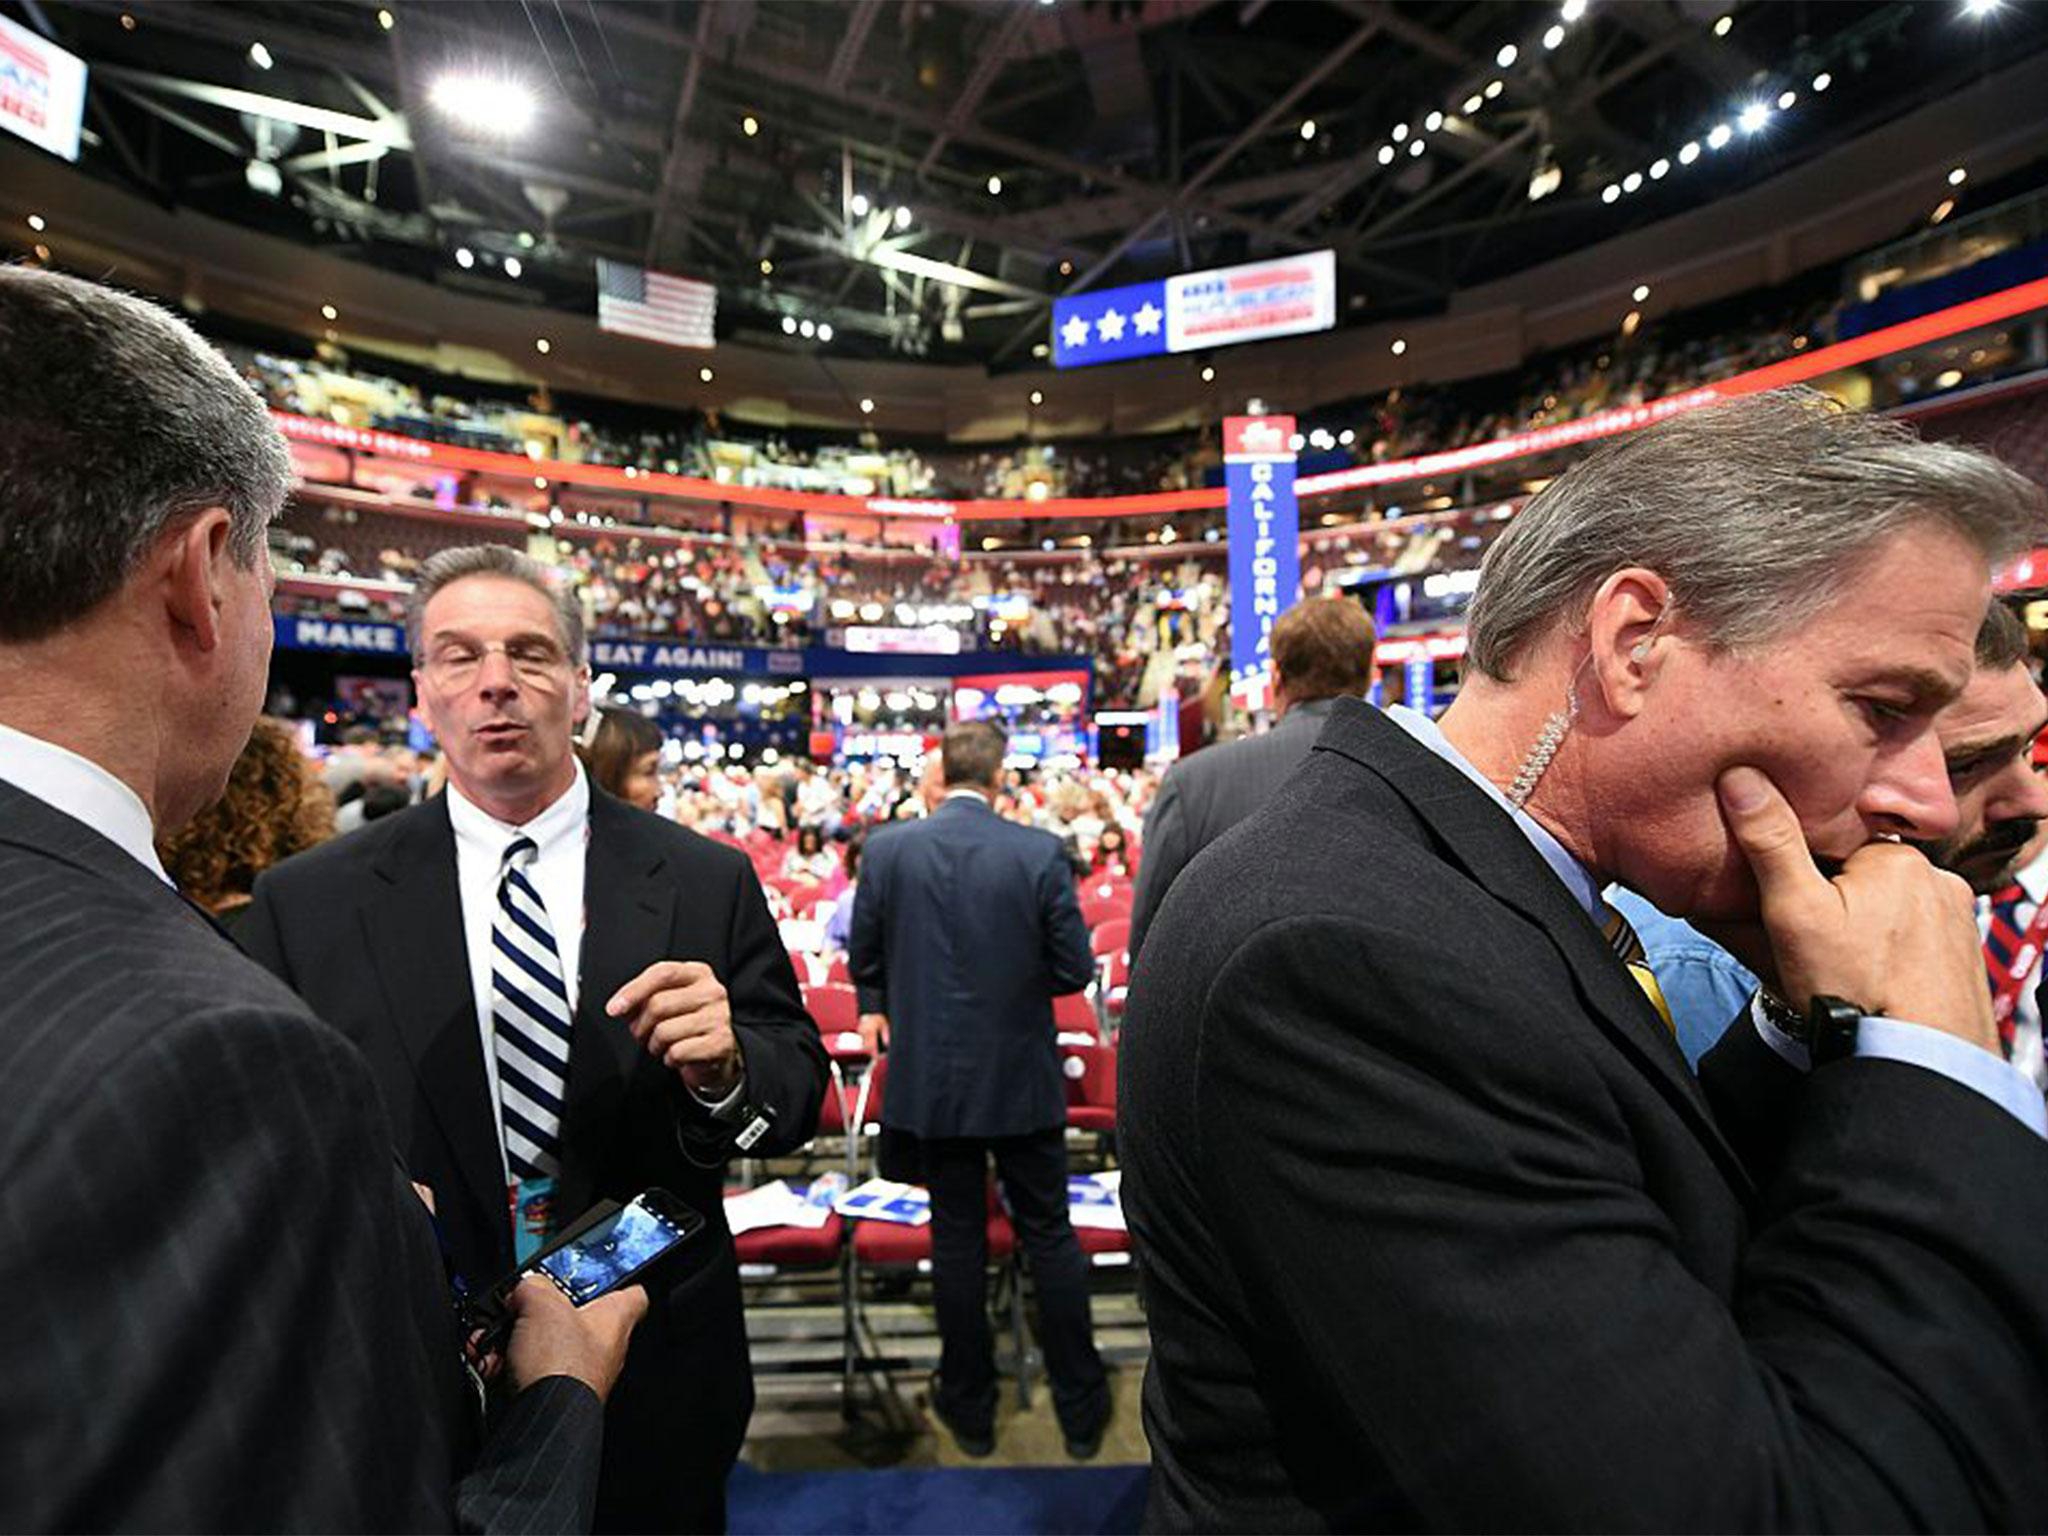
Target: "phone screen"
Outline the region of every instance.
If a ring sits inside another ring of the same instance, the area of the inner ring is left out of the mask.
[[[688,1236],[685,1229],[636,1198],[608,1220],[571,1242],[542,1257],[537,1264],[578,1307],[624,1284],[630,1277]]]

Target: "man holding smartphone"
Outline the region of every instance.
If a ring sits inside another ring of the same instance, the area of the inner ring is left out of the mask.
[[[600,1457],[601,1411],[646,1298],[631,1289],[580,1311],[543,1282],[520,1287],[501,1373],[512,1388],[485,1429],[464,1371],[456,1318],[427,1212],[402,1175],[373,1079],[360,1054],[177,896],[152,845],[219,794],[262,703],[272,636],[266,530],[287,493],[290,458],[260,404],[220,356],[156,306],[81,281],[25,268],[0,268],[0,709],[0,1077],[0,1281],[13,1309],[7,1390],[0,1394],[0,1529],[588,1530]]]
[[[589,707],[585,633],[578,601],[523,555],[498,545],[441,551],[422,568],[410,601],[416,690],[449,764],[447,793],[277,866],[259,880],[240,938],[248,949],[361,1048],[370,1063],[412,1177],[433,1186],[457,1269],[474,1281],[508,1272],[598,1199],[625,1201],[658,1184],[707,1217],[708,1232],[662,1274],[607,1417],[597,1520],[599,1530],[722,1530],[725,1479],[743,1441],[754,1398],[735,1256],[723,1222],[723,1166],[739,1150],[760,1158],[794,1150],[813,1135],[827,1077],[826,1057],[755,874],[745,856],[613,798],[591,784],[571,747]]]

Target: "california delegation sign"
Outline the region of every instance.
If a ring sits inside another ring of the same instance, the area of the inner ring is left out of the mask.
[[[1295,487],[1294,418],[1290,416],[1228,417],[1224,424],[1231,622],[1231,670],[1233,691],[1269,682],[1271,630],[1278,617],[1299,599],[1298,511]]]

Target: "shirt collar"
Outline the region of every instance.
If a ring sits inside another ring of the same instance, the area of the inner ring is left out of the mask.
[[[2048,853],[2045,853],[2016,872],[2013,878],[2025,891],[2029,900],[2038,904],[2048,899]]]
[[[173,884],[156,853],[152,820],[141,798],[131,787],[93,760],[18,730],[0,724],[0,778],[100,833],[166,884]]]
[[[577,760],[571,785],[564,793],[523,826],[514,826],[490,815],[464,796],[451,779],[447,789],[450,823],[458,841],[482,852],[494,863],[502,858],[508,844],[521,834],[534,840],[537,860],[548,858],[566,839],[581,835],[588,821],[590,790],[582,764]]]
[[[1590,917],[1600,919],[1602,906],[1601,887],[1590,870],[1565,848],[1554,835],[1524,811],[1513,806],[1499,788],[1456,750],[1434,720],[1405,706],[1392,704],[1382,712],[1420,743],[1462,773],[1508,814]]]
[[[969,798],[982,802],[985,807],[987,803],[986,796],[980,791],[967,788],[958,788],[947,791],[942,802],[947,803],[964,798]]]

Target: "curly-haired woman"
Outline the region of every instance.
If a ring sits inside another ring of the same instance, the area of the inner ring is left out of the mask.
[[[335,803],[299,747],[294,731],[284,721],[262,716],[233,768],[222,798],[158,846],[165,868],[182,892],[232,930],[246,908],[256,877],[273,865],[334,835]]]

